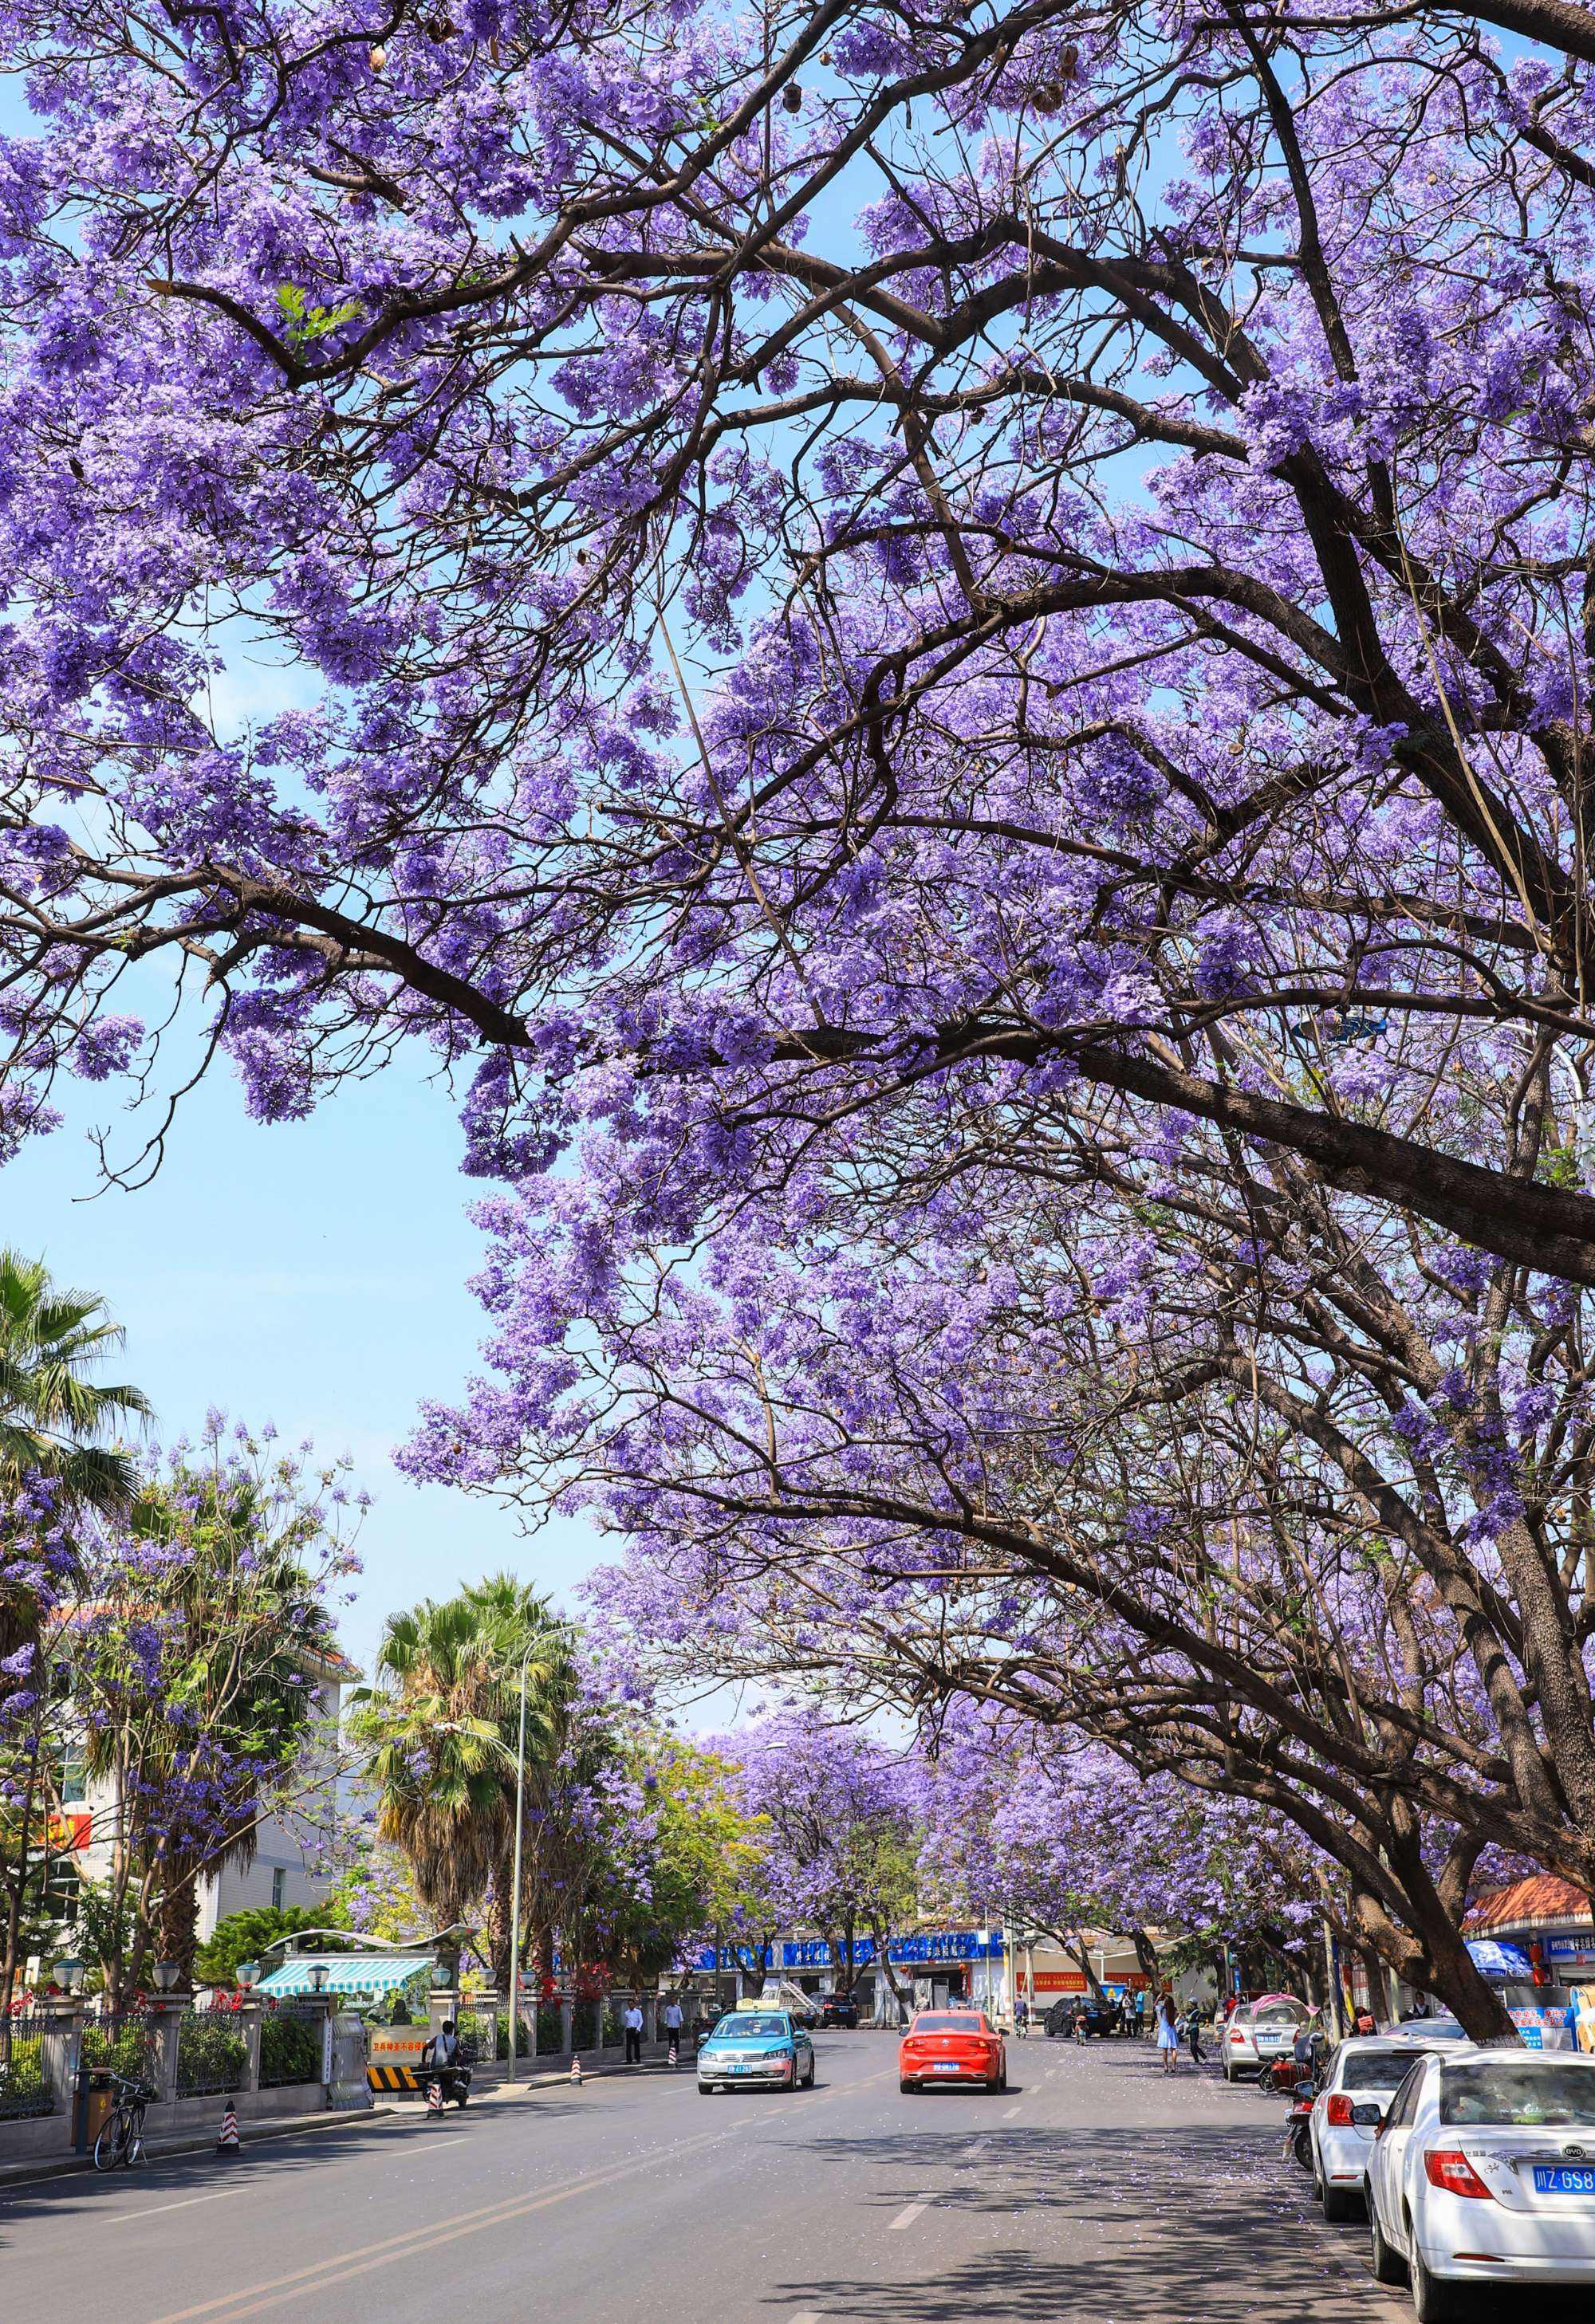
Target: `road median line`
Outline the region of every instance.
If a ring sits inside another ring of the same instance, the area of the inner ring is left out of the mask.
[[[233,2324],[288,2300],[312,2292],[551,2207],[558,2203],[658,2168],[662,2163],[704,2149],[737,2135],[730,2128],[711,2131],[536,2192],[505,2199],[473,2212],[402,2231],[392,2237],[329,2255],[302,2267],[153,2319],[152,2324]]]

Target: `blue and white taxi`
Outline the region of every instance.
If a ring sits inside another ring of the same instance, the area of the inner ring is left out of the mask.
[[[816,2061],[810,2034],[789,2011],[743,2010],[723,2015],[699,2052],[697,2062],[698,2088],[704,2096],[745,2086],[787,2089],[813,2086]]]

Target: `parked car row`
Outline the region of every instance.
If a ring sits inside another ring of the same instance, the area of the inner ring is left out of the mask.
[[[1485,2312],[1471,2306],[1479,2287],[1595,2286],[1595,2056],[1484,2046],[1470,2042],[1456,2021],[1441,2018],[1343,2041],[1333,2050],[1311,2100],[1306,2162],[1326,2219],[1343,2222],[1362,2210],[1368,2218],[1373,2272],[1380,2283],[1409,2283],[1418,2324]],[[1488,2311],[1503,2319],[1524,2312],[1508,2292]]]

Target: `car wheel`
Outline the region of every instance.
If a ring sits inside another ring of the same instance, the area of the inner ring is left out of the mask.
[[[921,2086],[917,2081],[907,2079],[900,2078],[900,2091],[904,2094],[918,2094]]]
[[[1450,2282],[1434,2277],[1424,2264],[1414,2236],[1413,2259],[1410,2271],[1414,2310],[1418,2324],[1448,2324],[1462,2313],[1461,2288]]]
[[[811,2055],[804,2086],[810,2089],[814,2088],[816,2074],[816,2062]]]
[[[1384,2285],[1397,2285],[1404,2281],[1406,2272],[1405,2264],[1400,2255],[1386,2243],[1382,2231],[1376,2203],[1370,2192],[1367,2200],[1370,2232],[1370,2256],[1372,2272],[1376,2281]]]
[[[1231,2061],[1227,2055],[1223,2062],[1223,2077],[1227,2085],[1233,2085],[1236,2079]]]
[[[1327,2223],[1342,2224],[1353,2220],[1357,2215],[1359,2199],[1355,2191],[1321,2185],[1319,2195],[1322,2214]]]

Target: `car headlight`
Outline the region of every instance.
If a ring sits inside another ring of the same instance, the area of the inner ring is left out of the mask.
[[[767,2049],[758,2054],[766,2061],[785,2060],[794,2054],[789,2047],[784,2045]]]

